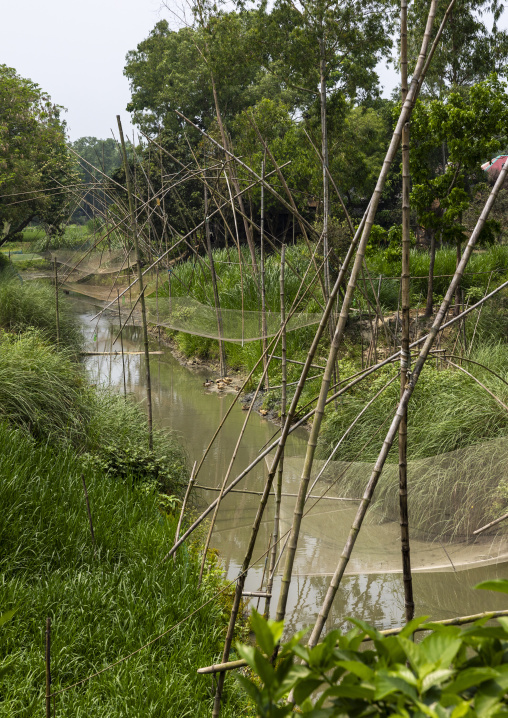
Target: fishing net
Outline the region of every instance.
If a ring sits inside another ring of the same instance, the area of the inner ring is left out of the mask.
[[[136,263],[135,256],[132,252],[128,255],[124,250],[106,250],[99,252],[87,252],[59,249],[48,253],[51,261],[57,260],[59,274],[66,281],[77,282],[94,277],[96,282],[100,277],[129,271]]]
[[[508,522],[503,522],[476,536],[472,533],[507,512],[508,502],[508,437],[501,437],[483,443],[436,456],[408,461],[408,494],[411,543],[411,562],[413,571],[453,571],[508,561]],[[297,570],[300,575],[327,575],[333,573],[373,467],[373,463],[330,461],[310,493],[313,497],[327,495],[314,506],[316,498],[308,498],[305,511],[312,508],[303,520],[297,560]],[[358,537],[347,573],[389,573],[401,571],[399,511],[399,481],[397,464],[386,464],[376,489],[372,503]],[[296,498],[286,495],[297,492],[304,461],[303,457],[290,457],[284,461],[284,493],[281,512],[282,529],[287,530],[291,525]],[[324,466],[325,461],[314,461],[311,485]]]

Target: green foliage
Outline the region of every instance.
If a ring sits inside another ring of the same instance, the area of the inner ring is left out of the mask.
[[[156,487],[161,491],[174,491],[182,487],[179,481],[184,465],[182,452],[173,450],[172,461],[166,456],[139,444],[130,443],[126,445],[107,445],[100,448],[99,453],[89,455],[89,459],[100,471],[113,477],[134,483],[145,483]]]
[[[36,217],[48,226],[50,233],[58,233],[64,220],[70,194],[60,188],[74,182],[74,162],[70,157],[66,143],[65,124],[60,117],[62,107],[53,104],[50,97],[36,84],[19,76],[13,68],[0,64],[0,186],[1,190],[0,205],[0,244],[17,235]],[[24,195],[24,202],[13,201],[21,191]],[[56,188],[60,190],[57,194],[47,191]]]
[[[210,685],[195,673],[196,666],[218,662],[228,617],[221,597],[206,604],[223,585],[218,573],[211,572],[198,588],[200,558],[197,548],[183,547],[174,561],[160,562],[173,542],[178,516],[160,512],[158,493],[112,479],[82,460],[71,447],[57,448],[38,443],[0,421],[0,504],[3,510],[0,525],[1,558],[0,614],[20,607],[11,620],[0,627],[0,666],[10,665],[8,674],[0,675],[1,714],[30,718],[44,711],[44,657],[41,633],[47,616],[52,618],[52,689],[58,691],[130,653],[195,612],[194,616],[124,663],[81,686],[56,697],[56,713],[63,718],[95,715],[110,718],[127,715],[155,718],[162,715],[201,716],[211,712]],[[236,692],[225,691],[224,716],[242,716],[246,700]],[[92,546],[81,476],[87,484],[97,548]]]
[[[356,627],[344,635],[339,631],[331,631],[323,641],[311,649],[300,644],[301,633],[281,646],[276,667],[270,664],[269,659],[282,634],[282,624],[265,620],[254,612],[252,621],[259,647],[239,645],[238,650],[256,676],[256,680],[238,677],[242,686],[254,701],[260,718],[278,718],[302,713],[314,718],[331,718],[335,716],[417,716],[433,718],[506,715],[508,682],[508,619],[499,618],[496,626],[486,626],[488,616],[466,627],[425,623],[426,617],[415,618],[397,635],[388,637],[362,621],[349,619]],[[508,581],[482,583],[478,587],[508,593]],[[430,631],[419,644],[410,639],[412,632],[424,625]],[[298,710],[286,700],[291,691]],[[361,650],[362,642],[369,639],[369,647]]]
[[[446,99],[436,99],[426,102],[422,100],[416,104],[411,123],[411,153],[410,158],[412,181],[411,204],[417,211],[420,223],[428,230],[441,232],[443,241],[462,242],[465,229],[460,218],[471,202],[471,185],[475,185],[474,174],[481,178],[481,163],[499,153],[508,137],[508,109],[505,102],[506,84],[494,74],[487,79],[461,92],[451,92]],[[493,226],[489,226],[484,237],[492,243]],[[446,144],[446,164],[442,158]]]
[[[461,287],[467,293],[470,289],[476,291],[476,296],[483,295],[489,285],[489,292],[505,280],[508,272],[508,245],[500,245],[496,244],[481,251],[475,252],[471,257],[465,274],[461,281]],[[380,302],[383,307],[396,311],[399,301],[399,293],[401,262],[399,258],[380,249],[369,253],[367,264],[372,277],[383,276],[380,289]],[[424,303],[427,292],[430,257],[428,253],[419,249],[411,249],[410,256],[411,277],[410,281],[411,301],[412,307]],[[454,248],[444,247],[436,251],[434,271],[434,290],[437,295],[444,296],[456,267],[456,252]],[[366,290],[373,302],[374,298],[368,282]]]
[[[0,274],[0,328],[13,332],[25,331],[29,328],[35,328],[49,341],[56,344],[56,323],[55,290],[48,284],[40,282],[21,283],[18,277],[10,277]],[[60,294],[59,304],[60,346],[76,355],[82,347],[82,336],[77,319],[64,297]]]

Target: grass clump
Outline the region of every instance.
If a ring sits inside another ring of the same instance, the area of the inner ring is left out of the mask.
[[[118,660],[185,618],[213,597],[222,584],[214,571],[199,589],[197,583],[199,560],[197,549],[183,547],[176,560],[158,564],[174,539],[177,516],[159,513],[157,495],[109,478],[95,467],[84,463],[69,446],[57,449],[38,444],[23,432],[0,422],[0,501],[3,517],[0,527],[0,603],[2,612],[18,607],[16,615],[0,630],[0,661],[10,659],[10,670],[0,677],[1,714],[29,718],[44,711],[44,666],[41,634],[47,615],[52,618],[52,689],[56,691]],[[89,683],[57,696],[57,715],[70,718],[95,715],[103,718],[208,715],[213,698],[209,683],[195,673],[197,667],[218,661],[227,619],[222,600],[216,598],[164,638]],[[233,692],[225,694],[224,716],[246,715],[243,699]],[[97,551],[92,546],[80,475],[85,475],[93,517]]]
[[[55,292],[53,287],[47,284],[39,282],[21,283],[19,278],[7,277],[2,273],[0,277],[0,327],[11,332],[22,332],[31,327],[40,330],[49,341],[56,344],[57,330],[55,300]],[[60,347],[69,349],[76,355],[82,347],[83,340],[78,321],[70,306],[64,301],[59,301]]]

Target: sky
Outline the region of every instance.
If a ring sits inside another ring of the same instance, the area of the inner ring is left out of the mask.
[[[19,75],[30,79],[51,95],[53,102],[67,108],[66,119],[71,140],[84,136],[107,138],[117,129],[116,115],[120,113],[125,133],[130,137],[132,130],[129,113],[125,109],[130,99],[129,83],[123,74],[126,53],[147,37],[158,20],[166,17],[171,23],[172,19],[160,0],[48,0],[26,0],[19,2],[3,2],[0,29],[0,63],[15,68]],[[384,61],[377,68],[388,97],[397,82],[394,69],[386,69]]]

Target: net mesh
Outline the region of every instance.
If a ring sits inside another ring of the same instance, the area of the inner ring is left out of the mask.
[[[408,495],[412,569],[416,571],[454,571],[508,560],[508,521],[498,524],[476,537],[472,533],[507,512],[508,502],[508,437],[500,437],[484,443],[435,456],[408,462]],[[305,510],[311,509],[303,521],[302,551],[299,555],[298,570],[300,575],[327,575],[333,573],[373,467],[373,463],[330,461],[312,490],[312,496],[325,495],[336,498],[356,498],[356,502],[322,499],[312,508],[316,500],[308,497]],[[376,489],[372,503],[358,537],[347,573],[401,572],[399,512],[399,481],[397,464],[386,464]],[[304,461],[303,457],[288,457],[284,463],[284,491],[297,493]],[[286,531],[290,527],[296,498],[282,497],[282,524]],[[319,566],[308,559],[308,553],[303,547],[310,543],[319,545]],[[311,484],[324,466],[324,461],[314,461]]]

